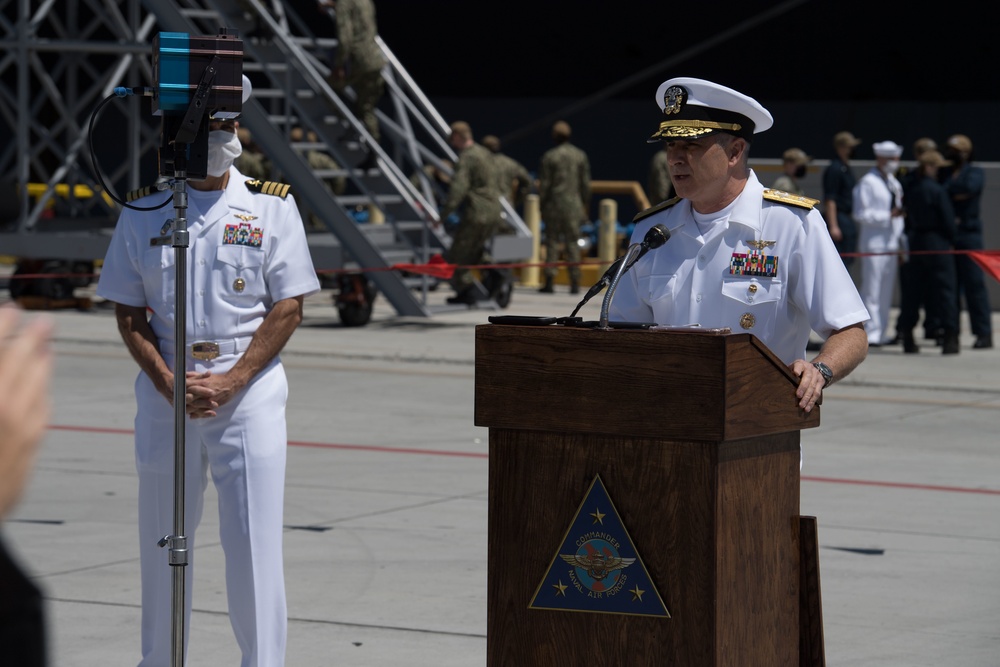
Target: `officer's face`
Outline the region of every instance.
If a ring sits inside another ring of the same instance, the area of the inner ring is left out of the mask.
[[[729,171],[738,161],[737,157],[732,157],[735,141],[743,141],[729,135],[722,134],[691,140],[675,140],[667,143],[668,163],[672,181],[677,195],[690,200],[699,212],[712,212],[720,199],[729,181]]]

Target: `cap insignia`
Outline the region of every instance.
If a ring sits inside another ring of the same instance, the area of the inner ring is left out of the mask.
[[[687,96],[685,89],[679,86],[671,86],[665,91],[664,98],[664,106],[663,110],[664,114],[669,115],[675,114],[680,112],[686,100]]]

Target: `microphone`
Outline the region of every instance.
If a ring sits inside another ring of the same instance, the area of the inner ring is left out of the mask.
[[[579,310],[593,297],[599,293],[610,284],[619,271],[623,274],[627,271],[650,250],[658,248],[665,244],[670,237],[670,231],[661,223],[650,228],[645,235],[641,243],[632,244],[624,255],[616,260],[608,269],[597,283],[588,290],[584,297],[576,307],[570,317],[574,317]],[[635,256],[626,263],[626,259],[631,255]]]

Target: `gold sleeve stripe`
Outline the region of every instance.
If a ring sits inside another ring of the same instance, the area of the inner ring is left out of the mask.
[[[276,196],[285,198],[290,191],[291,185],[278,182],[266,181],[262,182],[258,180],[248,180],[246,183],[247,188],[253,192]]]

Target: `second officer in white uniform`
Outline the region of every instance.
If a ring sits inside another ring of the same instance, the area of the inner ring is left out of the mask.
[[[303,297],[319,290],[301,219],[287,186],[251,181],[230,165],[241,150],[234,122],[210,124],[208,178],[189,182],[187,356],[180,362],[174,359],[175,249],[150,242],[170,233],[167,224],[175,212],[172,206],[149,212],[123,209],[100,275],[97,294],[115,303],[119,331],[141,370],[136,381],[135,451],[139,485],[139,529],[142,581],[142,667],[171,664],[172,569],[168,564],[168,550],[157,546],[158,539],[173,533],[174,411],[172,404],[175,369],[187,371],[186,470],[185,524],[189,545],[185,626],[190,622],[192,570],[198,553],[195,531],[203,511],[203,495],[210,474],[217,491],[230,620],[242,655],[242,667],[279,667],[284,664],[287,622],[282,553],[283,501],[287,441],[285,415],[288,386],[278,354],[302,319]],[[168,194],[158,193],[133,201],[134,206],[153,207]]]
[[[851,372],[866,357],[867,345],[863,324],[869,316],[812,200],[764,188],[748,165],[748,150],[753,134],[772,127],[772,115],[755,100],[729,88],[696,78],[675,78],[661,84],[655,98],[665,117],[651,140],[665,140],[668,165],[677,197],[639,214],[631,241],[640,242],[652,226],[662,224],[672,233],[666,244],[649,252],[622,278],[609,310],[611,321],[651,321],[661,325],[725,328],[758,336],[800,378],[796,397],[801,408],[811,410],[827,385]],[[810,362],[804,359],[810,329],[826,338],[820,353]]]

